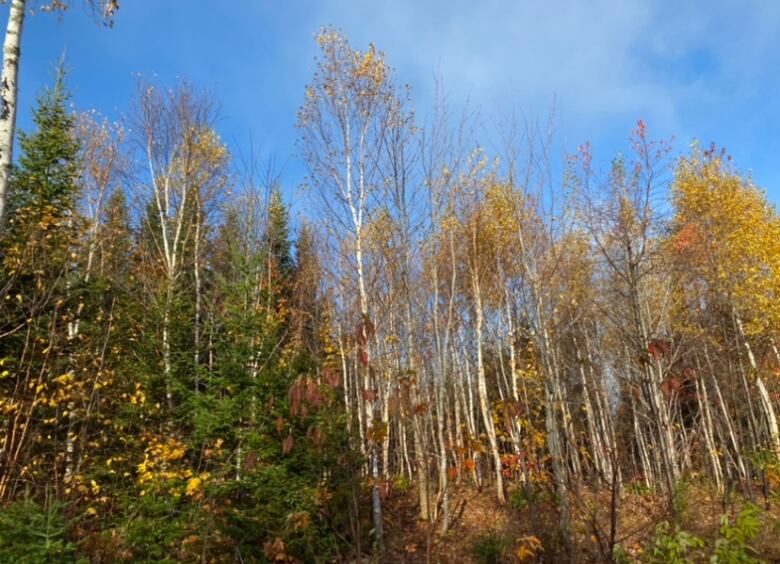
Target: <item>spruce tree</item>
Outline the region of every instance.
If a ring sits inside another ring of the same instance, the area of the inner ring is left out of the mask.
[[[33,121],[36,127],[35,131],[29,134],[24,132],[19,133],[20,158],[12,178],[13,188],[11,202],[11,210],[23,207],[52,205],[56,213],[61,215],[73,210],[77,192],[79,172],[78,159],[80,144],[74,134],[75,116],[66,109],[70,96],[65,86],[65,70],[61,64],[58,69],[53,87],[47,89],[38,98],[36,107],[33,111]]]
[[[268,250],[281,276],[286,279],[291,273],[294,265],[291,250],[289,227],[289,213],[287,207],[283,202],[280,189],[276,186],[271,193],[268,206],[267,241]]]
[[[319,340],[318,335],[321,313],[320,309],[321,296],[319,296],[320,269],[315,238],[312,228],[309,224],[305,223],[300,228],[295,246],[296,250],[296,262],[293,280],[293,288],[292,311],[294,335],[296,341],[310,353],[316,355],[319,351]]]
[[[124,190],[119,187],[114,190],[106,203],[106,207],[103,218],[104,224],[101,241],[102,255],[102,266],[104,275],[110,276],[117,282],[127,282],[126,278],[129,274],[130,264],[130,256],[133,246],[129,211]]]
[[[64,83],[65,74],[61,65],[53,87],[45,90],[33,112],[36,129],[30,134],[20,133],[21,156],[12,177],[13,195],[7,229],[1,243],[2,268],[0,286],[15,300],[5,300],[0,311],[0,333],[9,333],[0,343],[0,356],[20,374],[39,374],[38,383],[0,387],[0,397],[12,397],[15,401],[32,405],[28,425],[42,437],[31,450],[19,451],[19,459],[6,461],[6,467],[0,466],[0,474],[10,476],[5,495],[11,495],[19,485],[17,473],[30,460],[37,457],[36,473],[25,478],[29,489],[43,491],[54,475],[59,481],[73,469],[73,420],[61,414],[72,414],[79,398],[80,382],[74,379],[74,364],[80,353],[76,327],[85,315],[82,309],[85,288],[78,287],[79,260],[84,231],[84,220],[74,211],[79,187],[78,142],[74,135],[74,117],[67,112],[66,103],[69,98]],[[47,390],[53,395],[45,399],[38,397]],[[64,448],[69,449],[65,457],[57,454]],[[26,327],[26,332],[15,332],[17,327]],[[55,380],[65,374],[65,380]]]

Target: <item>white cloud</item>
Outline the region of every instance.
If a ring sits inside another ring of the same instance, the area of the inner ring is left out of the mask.
[[[432,96],[434,71],[438,71],[456,100],[468,97],[485,110],[516,104],[532,115],[543,115],[555,96],[560,106],[559,122],[573,145],[587,138],[625,139],[637,118],[644,118],[656,134],[663,136],[674,134],[684,143],[694,136],[723,142],[743,153],[745,167],[759,148],[750,132],[756,126],[750,109],[759,105],[773,114],[763,119],[780,121],[780,110],[775,104],[767,105],[780,81],[775,76],[780,43],[780,2],[758,0],[743,2],[683,2],[667,0],[625,1],[612,0],[440,1],[427,2],[407,0],[363,2],[345,0],[319,3],[309,15],[312,29],[326,23],[343,28],[355,45],[361,47],[371,41],[386,52],[400,79],[413,85],[417,104],[424,105]]]

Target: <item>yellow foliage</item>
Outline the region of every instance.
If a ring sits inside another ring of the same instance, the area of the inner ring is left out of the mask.
[[[524,536],[520,539],[520,546],[516,552],[516,556],[519,561],[524,561],[534,557],[539,553],[543,551],[543,546],[541,541],[535,536],[530,535]]]
[[[64,386],[69,384],[69,383],[73,382],[74,378],[72,372],[68,372],[58,377],[54,378],[54,382]]]
[[[134,393],[129,396],[129,401],[131,405],[144,405],[145,401],[145,395],[141,388],[141,385],[137,383],[135,389]]]
[[[777,298],[780,287],[780,220],[762,191],[730,169],[722,159],[694,148],[692,156],[680,161],[673,186],[673,194],[676,213],[673,224],[673,235],[667,242],[670,252],[679,259],[682,269],[689,272],[689,285],[701,280],[711,292],[729,301],[739,315],[745,320],[747,332],[753,335],[775,333],[780,327],[780,302]]]
[[[187,446],[172,437],[164,442],[154,439],[145,450],[143,462],[137,464],[137,481],[140,485],[149,484],[155,487],[167,482],[174,482],[192,477],[192,472],[189,468],[181,467],[177,463],[185,456]]]
[[[377,54],[374,44],[370,44],[368,50],[363,53],[356,51],[355,56],[359,62],[354,70],[354,74],[357,79],[366,79],[373,83],[373,87],[378,87],[384,82],[387,72],[387,68],[381,53]]]
[[[200,493],[203,484],[209,477],[209,473],[203,473],[198,476],[192,477],[188,480],[185,489],[185,495],[192,497],[199,493]]]

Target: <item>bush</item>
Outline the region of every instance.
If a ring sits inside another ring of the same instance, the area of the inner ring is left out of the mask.
[[[727,514],[721,518],[720,535],[714,546],[714,551],[708,560],[712,564],[755,564],[763,562],[756,557],[758,553],[750,544],[757,536],[762,526],[761,510],[749,503],[737,516],[733,523]],[[677,527],[672,528],[668,522],[657,525],[652,550],[647,553],[647,561],[660,564],[664,563],[681,564],[704,561],[705,556],[702,550],[706,545],[702,539]]]
[[[528,486],[511,491],[509,495],[509,504],[512,509],[519,511],[532,506],[536,506],[542,504],[550,504],[555,502],[555,496],[548,490],[543,488],[531,486]]]
[[[512,509],[518,510],[522,510],[532,504],[534,496],[530,490],[524,489],[518,489],[511,492],[509,496],[509,504]]]
[[[46,502],[43,506],[28,498],[13,503],[0,510],[0,561],[20,564],[57,563],[72,563],[78,561],[75,557],[77,546],[66,538],[70,524],[64,515],[64,504],[54,500]]]
[[[724,515],[721,520],[720,537],[716,542],[715,551],[710,560],[714,564],[749,564],[762,562],[754,556],[758,553],[749,543],[757,537],[761,527],[761,511],[755,506],[749,503],[737,516],[734,524],[732,525],[728,516]]]
[[[511,542],[507,537],[496,532],[491,532],[480,537],[476,542],[473,548],[473,552],[477,559],[482,564],[498,564],[510,561],[511,546]]]
[[[655,537],[652,550],[649,554],[649,562],[660,564],[686,564],[695,562],[692,556],[696,555],[697,550],[702,548],[706,545],[702,539],[677,527],[672,529],[669,523],[663,522],[656,527]]]

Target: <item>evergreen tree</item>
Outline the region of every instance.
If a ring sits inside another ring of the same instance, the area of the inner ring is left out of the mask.
[[[300,229],[296,243],[296,258],[292,305],[292,310],[294,337],[297,342],[312,354],[319,354],[319,331],[321,327],[321,298],[319,294],[320,274],[320,267],[314,235],[311,227],[304,223]]]
[[[112,277],[119,283],[127,275],[130,265],[130,254],[132,250],[132,240],[129,211],[124,190],[120,187],[113,191],[106,204],[103,221],[104,221],[101,240],[102,261],[101,266],[104,270],[104,274]]]
[[[269,199],[266,241],[269,253],[282,277],[286,278],[290,276],[294,266],[291,250],[289,223],[289,212],[283,201],[280,189],[276,186],[272,191]]]
[[[38,99],[36,107],[33,111],[33,121],[36,127],[34,133],[19,132],[19,143],[21,153],[18,165],[12,176],[12,186],[11,210],[27,206],[52,205],[58,214],[63,214],[73,210],[77,193],[79,171],[78,162],[79,142],[74,135],[75,116],[67,110],[67,104],[71,96],[65,86],[65,70],[61,64],[58,69],[53,87],[46,89]]]
[[[8,397],[18,406],[30,401],[29,423],[45,440],[37,441],[36,449],[18,450],[18,458],[5,457],[0,472],[0,499],[12,496],[31,460],[37,459],[35,473],[25,479],[41,491],[52,475],[62,479],[66,457],[71,462],[73,441],[68,439],[68,455],[57,455],[66,435],[70,437],[70,422],[62,421],[61,412],[72,413],[72,409],[59,409],[60,404],[71,405],[81,391],[78,383],[71,375],[77,348],[75,333],[81,307],[81,289],[76,287],[85,224],[75,212],[79,173],[78,158],[79,144],[74,135],[74,117],[65,109],[68,96],[64,82],[65,73],[60,66],[54,86],[45,91],[33,112],[36,129],[32,134],[20,134],[21,156],[13,177],[13,214],[9,217],[8,228],[1,244],[3,280],[0,284],[15,300],[6,300],[0,312],[0,332],[10,334],[0,342],[0,356],[28,379],[37,373],[37,383],[0,390],[2,397]],[[18,418],[10,420],[9,436],[14,437]],[[27,326],[27,334],[15,330]]]

